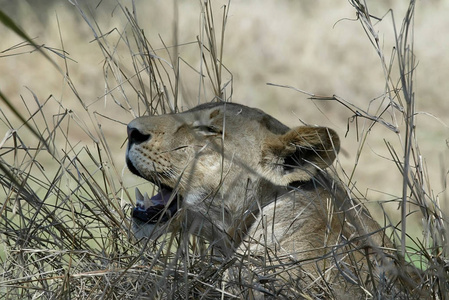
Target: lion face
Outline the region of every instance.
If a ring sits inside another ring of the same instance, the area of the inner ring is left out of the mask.
[[[211,218],[218,218],[222,223],[217,227],[226,232],[231,230],[237,216],[271,201],[273,197],[287,191],[288,185],[294,182],[308,181],[321,169],[326,168],[334,160],[339,148],[339,139],[333,130],[321,127],[299,127],[291,129],[270,116],[259,110],[232,103],[207,103],[182,113],[138,118],[128,124],[128,145],[126,157],[127,165],[131,172],[150,181],[159,187],[160,192],[151,199],[138,195],[137,205],[132,216],[144,223],[161,223],[171,218],[179,207],[196,211]],[[173,204],[176,197],[182,199],[182,204]]]

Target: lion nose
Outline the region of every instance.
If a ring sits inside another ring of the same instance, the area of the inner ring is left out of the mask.
[[[128,136],[129,144],[138,144],[146,141],[150,139],[151,137],[151,135],[142,133],[140,130],[134,127],[128,125],[127,128],[127,132]]]

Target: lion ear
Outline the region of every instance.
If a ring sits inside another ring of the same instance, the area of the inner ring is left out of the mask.
[[[261,164],[263,171],[263,175],[274,183],[280,185],[287,185],[292,182],[297,181],[307,181],[316,175],[319,169],[323,169],[331,165],[335,159],[340,147],[340,142],[338,136],[334,130],[323,127],[313,127],[305,126],[294,128],[282,135],[267,138],[262,145],[262,160]]]

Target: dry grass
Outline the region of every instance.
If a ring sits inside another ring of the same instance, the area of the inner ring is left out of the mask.
[[[125,124],[135,116],[176,111],[215,98],[228,101],[233,99],[235,81],[234,64],[252,65],[251,59],[239,61],[239,47],[248,46],[232,42],[232,36],[226,35],[229,20],[239,15],[232,13],[232,3],[211,3],[207,2],[195,3],[195,18],[201,23],[189,45],[181,37],[189,35],[185,25],[193,20],[183,15],[186,3],[173,4],[174,20],[152,23],[155,27],[140,25],[148,20],[131,4],[102,4],[97,9],[83,5],[71,9],[79,9],[79,17],[61,14],[52,25],[52,34],[60,37],[60,47],[38,47],[47,57],[41,59],[42,53],[28,54],[39,44],[23,37],[2,52],[2,60],[17,54],[26,61],[39,59],[39,66],[48,65],[59,75],[61,89],[47,97],[50,92],[32,88],[22,97],[2,87],[1,101],[9,106],[0,108],[2,127],[6,133],[0,143],[1,195],[5,200],[0,208],[0,295],[8,299],[34,298],[53,299],[119,299],[230,298],[245,299],[252,296],[252,289],[277,298],[326,298],[328,290],[319,284],[306,292],[301,290],[302,282],[289,282],[288,271],[275,275],[278,280],[270,280],[274,273],[264,259],[237,255],[225,261],[213,255],[204,243],[196,239],[184,240],[181,235],[170,235],[156,242],[137,243],[129,231],[129,219],[134,187],[143,183],[129,174],[123,163],[124,150],[118,151],[125,141]],[[357,150],[351,168],[337,166],[342,179],[357,198],[366,198],[366,192],[355,183],[365,152],[370,152],[372,135],[387,131],[397,137],[398,144],[385,138],[386,159],[402,177],[400,193],[384,197],[390,191],[382,190],[381,197],[402,208],[398,222],[382,209],[389,204],[378,200],[368,208],[382,210],[379,215],[392,229],[391,235],[398,246],[398,257],[404,257],[423,271],[415,286],[403,285],[404,292],[409,298],[421,297],[412,288],[422,288],[429,298],[446,299],[448,294],[447,239],[445,215],[439,200],[445,196],[433,192],[434,183],[420,150],[415,92],[416,65],[419,57],[415,56],[413,1],[402,19],[393,11],[384,15],[370,14],[370,6],[355,0],[350,2],[367,37],[363,42],[375,50],[384,88],[381,96],[373,86],[371,103],[348,101],[358,95],[343,91],[351,88],[357,89],[357,78],[348,81],[343,88],[326,87],[303,79],[293,86],[313,91],[307,94],[333,123],[347,130]],[[74,41],[65,39],[63,29],[69,21],[90,30],[91,40],[97,44],[96,65],[102,65],[104,82],[88,70],[85,78],[81,77],[69,54]],[[266,57],[268,69],[273,53],[286,53],[286,60],[295,59],[284,49],[289,41],[266,44],[266,39],[249,35],[245,42],[258,44],[264,50],[254,54]],[[105,6],[127,26],[121,26],[112,19],[109,24],[103,24],[99,15]],[[397,31],[393,36],[379,36],[378,29],[391,24],[394,14]],[[299,79],[310,72],[321,74],[313,63],[303,61],[304,69],[297,70]],[[327,8],[310,4],[300,4],[301,8],[316,16]],[[423,234],[406,235],[416,219],[423,222]],[[354,66],[376,74],[360,54]],[[105,93],[97,98],[84,89],[90,83]],[[156,35],[168,26],[173,32],[170,41]],[[275,84],[293,85],[290,78],[278,76]],[[327,43],[317,36],[304,40],[304,44]],[[273,86],[272,90],[287,90],[289,97],[299,97],[299,93]],[[265,71],[258,82],[273,82]],[[241,98],[262,94],[248,89]],[[272,255],[272,264],[282,264],[284,259]],[[226,52],[237,58],[226,64]],[[333,109],[344,112],[344,118],[336,117]],[[292,8],[282,2],[281,13]],[[257,276],[259,285],[252,286],[252,276]],[[340,96],[323,97],[316,94],[335,94]],[[302,46],[301,53],[315,50]],[[261,6],[253,4],[256,15]],[[14,29],[11,25],[7,34],[12,36]],[[285,265],[286,270],[300,266]],[[262,29],[266,24],[262,19],[259,24]],[[347,116],[351,116],[350,122],[343,121]]]

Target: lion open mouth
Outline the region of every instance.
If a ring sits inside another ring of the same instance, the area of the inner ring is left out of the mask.
[[[177,195],[171,188],[165,187],[161,187],[157,194],[150,198],[146,192],[144,196],[137,187],[135,191],[136,197],[136,206],[133,210],[132,217],[141,221],[145,223],[153,224],[160,223],[164,223],[171,219],[176,212],[178,208],[177,201]]]

